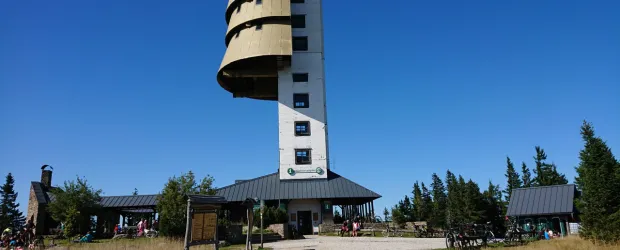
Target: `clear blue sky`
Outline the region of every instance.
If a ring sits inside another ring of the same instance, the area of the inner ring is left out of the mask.
[[[489,180],[505,185],[505,156],[531,164],[535,145],[541,145],[558,167],[572,182],[581,146],[579,128],[584,118],[594,123],[597,132],[620,155],[620,1],[418,1],[402,0],[385,2],[369,1],[324,1],[324,5],[327,89],[331,157],[337,172],[383,195],[375,207],[391,206],[410,191],[415,180],[428,182],[433,171],[444,177],[447,169],[477,181],[483,189]],[[160,0],[53,1],[9,0],[0,1],[0,174],[14,173],[20,202],[25,210],[30,180],[39,180],[41,164],[54,165],[54,184],[83,175],[106,195],[128,195],[137,187],[142,194],[160,192],[168,177],[192,170],[199,176],[213,175],[220,187],[239,179],[251,178],[275,172],[278,166],[277,103],[234,98],[217,84],[215,76],[224,52],[225,0],[164,1]]]

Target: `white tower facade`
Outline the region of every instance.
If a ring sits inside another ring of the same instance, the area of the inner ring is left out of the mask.
[[[225,38],[227,49],[217,75],[218,83],[235,97],[251,98],[258,100],[277,101],[279,122],[279,167],[280,179],[319,179],[326,178],[329,164],[327,132],[324,62],[322,8],[322,0],[229,0],[225,15],[228,26]]]
[[[321,0],[306,0],[302,1],[291,1],[292,54],[291,67],[278,71],[278,106],[279,128],[279,171],[281,179],[301,179],[326,178],[329,165],[329,160],[327,133],[326,100],[324,65],[324,58],[322,8]]]

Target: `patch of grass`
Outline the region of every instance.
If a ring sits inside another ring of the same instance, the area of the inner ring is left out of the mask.
[[[612,245],[596,245],[589,241],[584,240],[576,236],[569,236],[569,237],[553,239],[551,240],[544,240],[534,241],[522,246],[506,246],[502,243],[490,244],[489,248],[496,249],[523,250],[620,250],[620,244]]]
[[[56,240],[55,243],[59,246],[56,248],[51,248],[55,250],[74,250],[72,249],[80,250],[84,249],[93,250],[123,250],[127,249],[138,250],[160,250],[183,249],[183,242],[179,240],[164,238],[157,238],[153,239],[149,238],[138,238],[134,239],[125,239],[109,240],[111,239],[98,240],[92,243],[72,243],[67,240]],[[223,250],[240,250],[245,249],[245,244],[233,245],[219,248]],[[210,245],[204,245],[200,246],[193,246],[191,250],[210,250],[214,248]],[[259,245],[254,245],[254,249],[259,249]],[[47,244],[51,243],[51,241],[45,243]],[[263,248],[266,250],[272,248]]]

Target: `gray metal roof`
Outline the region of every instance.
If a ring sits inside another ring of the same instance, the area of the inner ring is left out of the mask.
[[[155,207],[157,204],[157,199],[158,195],[130,195],[126,196],[107,196],[101,197],[100,205],[103,207],[112,208],[124,208],[147,207]]]
[[[373,200],[381,197],[380,195],[362,186],[331,171],[328,171],[328,178],[321,180],[280,180],[278,172],[253,179],[240,182],[221,188],[217,190],[217,195],[225,198],[230,202],[237,202],[244,201],[247,197],[257,198],[265,200],[292,199],[336,199],[340,198],[347,199],[369,199]]]
[[[573,202],[575,197],[576,189],[575,184],[568,184],[564,185],[560,185],[513,189],[506,216],[530,216],[541,215],[564,214],[568,214],[576,212]]]
[[[129,196],[105,196],[101,197],[100,205],[104,207],[113,208],[132,208],[155,207],[157,203],[156,199],[158,195],[131,195]],[[53,195],[41,182],[34,182],[34,180],[31,184],[37,201],[40,204],[47,204],[55,199]],[[55,186],[50,189],[56,188]]]
[[[46,204],[54,200],[53,194],[40,182],[33,181],[31,184],[33,190],[37,201],[40,204]],[[52,187],[53,190],[56,187]]]

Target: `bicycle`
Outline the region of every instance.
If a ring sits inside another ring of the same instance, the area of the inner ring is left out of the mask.
[[[389,224],[385,224],[387,225],[385,230],[382,231],[382,235],[385,237],[390,237],[390,233],[393,236],[402,237],[404,234],[404,232],[400,230],[396,227],[390,228]]]
[[[458,228],[451,227],[446,231],[444,236],[446,245],[446,248],[451,249],[463,249],[464,245],[463,239],[463,235],[461,234],[461,230]]]

